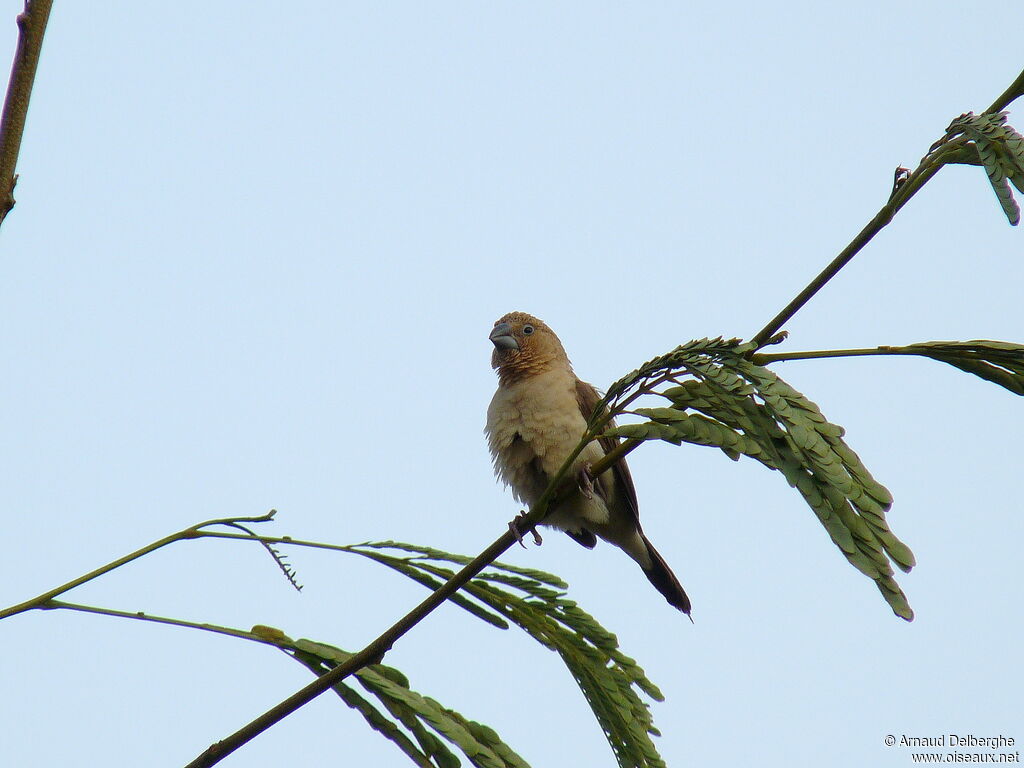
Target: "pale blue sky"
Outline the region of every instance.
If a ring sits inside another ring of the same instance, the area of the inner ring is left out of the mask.
[[[1002,4],[999,17],[954,3],[614,4],[58,2],[51,18],[19,167],[18,203],[0,233],[3,573],[0,602],[9,606],[202,518],[281,511],[268,533],[343,543],[395,538],[473,555],[497,537],[519,508],[494,481],[481,429],[494,384],[487,333],[496,317],[518,308],[543,317],[561,336],[580,376],[603,387],[643,361],[696,336],[753,335],[884,203],[896,165],[913,166],[955,115],[984,109],[1024,67],[1012,30],[1024,28],[1024,5]],[[507,560],[558,573],[668,697],[652,709],[669,766],[910,766],[909,750],[883,746],[886,734],[968,733],[1022,738],[1020,456],[1024,399],[940,364],[912,358],[789,363],[776,370],[817,402],[896,499],[889,523],[917,554],[919,567],[900,580],[918,616],[910,625],[894,617],[871,582],[851,568],[782,476],[701,448],[646,445],[630,457],[645,529],[693,597],[695,625],[667,606],[629,559],[607,545],[588,552],[557,534]],[[308,672],[269,649],[202,633],[76,614],[35,612],[0,623],[0,763],[23,766],[128,764],[176,767],[309,681]],[[1008,226],[979,168],[944,169],[881,236],[788,327],[791,350],[976,338],[1023,340],[1024,232]],[[174,546],[68,596],[71,600],[246,628],[257,623],[356,650],[424,596],[421,587],[360,559],[298,550],[288,554],[306,590],[297,596],[258,548],[206,541]],[[503,633],[446,606],[399,643],[388,657],[421,691],[493,727],[534,766],[614,766],[614,760],[578,690],[558,660],[516,630]],[[223,765],[410,765],[406,758],[328,695],[239,751]],[[0,1],[0,61],[11,61],[20,1]],[[1024,129],[1024,102],[1009,120]]]

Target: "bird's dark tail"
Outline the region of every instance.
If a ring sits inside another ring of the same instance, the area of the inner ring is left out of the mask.
[[[691,603],[682,586],[664,559],[644,535],[643,542],[646,547],[651,564],[649,568],[644,567],[644,573],[652,584],[665,598],[667,602],[689,616],[691,611]]]

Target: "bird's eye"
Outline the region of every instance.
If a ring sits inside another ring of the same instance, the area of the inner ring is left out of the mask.
[[[526,335],[531,335],[534,331],[534,327],[531,325],[525,325],[522,330],[523,334]]]

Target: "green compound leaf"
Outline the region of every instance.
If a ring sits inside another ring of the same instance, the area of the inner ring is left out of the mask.
[[[948,341],[938,341],[919,343],[893,349],[902,354],[920,355],[943,362],[997,384],[1018,395],[1024,395],[1024,345],[988,340],[973,340],[964,342]]]
[[[799,492],[850,564],[873,580],[895,614],[910,621],[914,614],[895,580],[892,564],[907,572],[916,564],[911,550],[890,531],[885,516],[893,501],[890,492],[875,480],[854,451],[843,441],[844,429],[828,421],[817,406],[767,368],[754,364],[743,356],[751,347],[736,340],[700,339],[657,358],[613,385],[605,400],[612,412],[623,412],[637,393],[658,395],[668,402],[668,406],[630,410],[649,421],[613,428],[607,436],[715,446],[734,459],[746,455],[779,472]],[[656,386],[671,382],[671,387],[656,390]]]
[[[968,112],[952,121],[939,145],[961,136],[969,140],[964,149],[973,149],[986,171],[987,176],[1003,211],[1011,225],[1017,225],[1020,220],[1020,209],[1012,193],[1011,184],[1020,192],[1024,192],[1024,137],[1006,123],[1007,112],[976,114]],[[951,153],[944,162],[970,162],[974,159],[960,159],[959,152],[955,155]]]

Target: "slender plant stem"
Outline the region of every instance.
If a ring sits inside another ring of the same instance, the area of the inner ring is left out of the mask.
[[[596,477],[609,469],[620,459],[624,457],[641,445],[644,441],[634,438],[628,438],[620,442],[617,446],[607,453],[599,460],[592,465],[591,470],[592,474]]]
[[[1016,99],[1024,95],[1024,70],[1023,70],[1010,85],[993,103],[986,111],[988,113],[993,113],[1001,111]]]
[[[267,545],[281,544],[353,553],[353,546],[345,545],[331,544],[300,539],[295,539],[289,536],[273,536],[253,535],[220,531],[204,531],[196,533],[196,538],[209,538],[243,540],[248,540]]]
[[[0,225],[15,203],[13,193],[17,180],[16,170],[31,93],[40,56],[42,44],[52,5],[52,0],[26,0],[23,13],[18,16],[19,38],[0,122]]]
[[[215,519],[203,522],[162,538],[133,552],[22,603],[0,610],[0,620],[29,610],[43,608],[56,597],[81,585],[176,541],[200,537],[202,528],[213,525],[237,522],[265,522],[271,520],[275,514],[273,511],[265,515],[257,517]]]
[[[134,620],[151,622],[206,631],[270,645],[277,646],[274,641],[254,633],[222,626],[157,616],[141,612],[131,612],[85,605],[55,600],[51,600],[38,607],[44,610],[68,610]]]
[[[925,159],[902,186],[842,251],[787,305],[763,328],[752,339],[756,349],[761,348],[819,291],[867,245],[883,228],[889,224],[895,215],[909,200],[937,171],[941,165],[935,163],[934,158],[929,157]]]
[[[860,356],[897,355],[921,355],[920,350],[909,350],[903,347],[881,346],[872,348],[837,350],[826,350],[769,354],[755,354],[750,360],[758,365],[768,365],[773,363],[797,360],[818,359]]]

